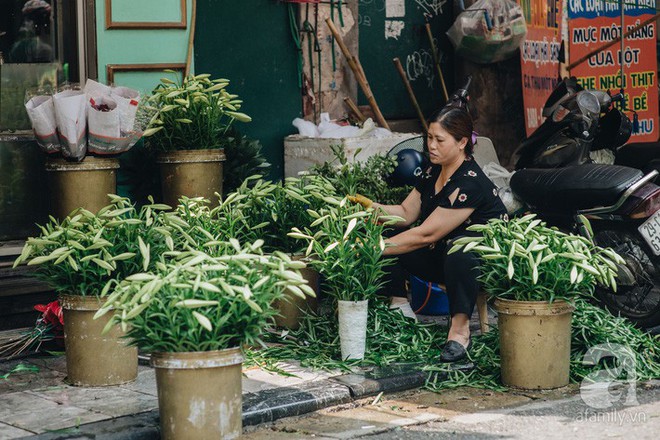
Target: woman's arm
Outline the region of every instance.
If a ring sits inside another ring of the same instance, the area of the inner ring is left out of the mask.
[[[416,221],[419,217],[421,213],[421,195],[417,189],[413,189],[406,198],[400,205],[384,205],[377,203],[373,203],[372,207],[375,209],[379,209],[383,211],[388,215],[393,215],[401,217],[405,220],[404,221],[396,224],[397,227],[407,227]]]
[[[437,207],[427,219],[420,225],[405,231],[385,240],[388,245],[385,249],[383,255],[397,255],[410,252],[427,246],[441,239],[469,218],[474,211],[474,208],[470,208],[450,209]]]

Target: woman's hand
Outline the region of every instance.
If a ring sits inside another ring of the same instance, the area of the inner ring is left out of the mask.
[[[347,197],[350,202],[362,205],[365,209],[371,208],[373,205],[373,201],[365,196],[357,193],[353,196],[349,195]]]

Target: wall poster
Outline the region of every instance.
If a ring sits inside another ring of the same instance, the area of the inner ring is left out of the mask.
[[[560,26],[561,22],[561,0],[520,0],[527,24],[527,36],[521,48],[521,64],[526,133],[527,137],[543,123],[542,110],[547,98],[559,81],[559,56],[561,44]]]
[[[656,24],[655,20],[625,38],[623,56],[621,56],[621,42],[595,54],[571,70],[571,74],[577,77],[583,87],[590,89],[611,90],[614,95],[622,87],[627,98],[627,115],[632,121],[634,112],[638,114],[639,126],[638,131],[632,134],[630,142],[654,142],[658,140],[658,103],[657,70]],[[656,0],[568,0],[570,54],[570,62],[575,62],[599,47],[617,38],[621,33],[621,4],[625,4],[624,9],[624,33],[654,16],[656,12]],[[621,75],[621,61],[623,61],[623,81]]]

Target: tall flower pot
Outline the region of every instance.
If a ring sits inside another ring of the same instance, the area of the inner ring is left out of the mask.
[[[505,385],[525,389],[550,389],[566,386],[569,381],[571,334],[571,318],[574,307],[564,301],[555,301],[551,303],[540,301],[516,301],[497,299],[493,305],[498,314],[498,324],[500,335],[501,373],[502,381]]]
[[[200,150],[183,150],[160,153],[156,159],[160,167],[163,202],[173,207],[177,206],[181,196],[194,197],[204,197],[216,205],[218,201],[214,193],[222,194],[223,180],[223,163],[226,157],[223,149],[204,149]]]
[[[346,301],[338,300],[338,309],[339,333],[342,359],[363,359],[366,345],[366,335],[368,311],[368,300],[358,301]]]
[[[273,303],[273,308],[279,311],[275,318],[275,323],[278,327],[282,327],[290,329],[298,329],[300,326],[300,321],[303,311],[317,312],[318,308],[319,286],[319,272],[308,266],[300,271],[303,278],[308,281],[308,285],[314,290],[316,297],[311,297],[307,296],[303,298],[293,294],[287,290],[284,298],[277,300]],[[296,261],[302,260],[305,257],[298,255],[293,255],[292,259]]]
[[[243,359],[240,348],[232,348],[223,350],[204,352],[153,353],[151,361],[156,370],[156,376],[162,439],[234,439],[240,436],[242,429],[242,376],[241,367]]]
[[[99,298],[75,295],[60,295],[60,303],[63,311],[65,348],[67,368],[67,381],[76,386],[107,386],[121,384],[136,380],[138,360],[136,347],[128,346],[124,334],[118,326],[114,326],[107,334],[101,334],[112,314],[108,314],[98,319],[93,319],[94,314],[98,311],[102,304]]]
[[[107,158],[86,157],[82,162],[71,162],[61,159],[48,159],[45,166],[48,175],[50,196],[50,214],[59,219],[63,219],[73,210],[81,207],[95,213],[109,203],[108,194],[116,194],[116,176],[119,165],[119,159]]]

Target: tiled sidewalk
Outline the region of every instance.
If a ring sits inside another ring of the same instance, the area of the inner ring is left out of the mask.
[[[120,386],[86,388],[69,386],[65,383],[66,363],[64,356],[31,356],[15,360],[0,362],[0,440],[37,435],[37,439],[87,438],[122,439],[136,438],[145,439],[158,439],[158,408],[155,373],[144,359],[140,363],[136,381]],[[294,362],[280,364],[281,368],[296,377],[287,377],[255,368],[246,368],[243,372],[243,425],[248,426],[302,414],[378,393],[416,388],[424,384],[425,375],[412,366],[397,366],[378,369],[366,369],[355,374],[343,374],[336,372],[315,371],[301,367]],[[423,321],[432,321],[446,326],[446,317],[418,317]],[[478,318],[476,312],[470,325],[473,331],[478,330]],[[494,323],[494,315],[489,319]]]
[[[0,376],[10,373],[5,379],[0,381],[0,439],[7,439],[60,430],[94,422],[155,410],[158,407],[154,369],[145,365],[140,365],[136,381],[125,385],[106,387],[86,388],[69,386],[64,381],[66,374],[65,356],[55,357],[32,357],[0,363]],[[340,374],[303,369],[291,363],[281,365],[285,370],[298,377],[285,377],[254,368],[244,370],[243,385],[244,400],[249,400],[256,393],[273,389],[298,387],[302,385],[325,380]],[[11,372],[19,365],[35,371],[25,371]]]

